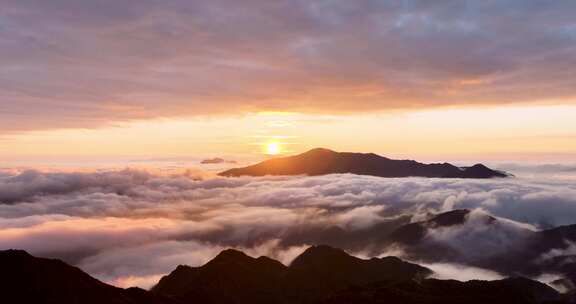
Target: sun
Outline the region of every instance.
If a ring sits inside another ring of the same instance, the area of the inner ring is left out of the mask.
[[[280,143],[276,142],[271,142],[266,144],[266,154],[271,155],[277,155],[281,153],[281,148]]]

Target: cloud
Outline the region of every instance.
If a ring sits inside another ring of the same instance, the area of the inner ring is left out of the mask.
[[[548,164],[517,164],[511,163],[505,164],[495,164],[494,167],[507,172],[515,172],[516,176],[520,176],[528,178],[543,179],[547,177],[553,179],[557,180],[559,179],[572,180],[576,179],[576,164],[565,163],[563,164],[556,163]]]
[[[572,1],[537,2],[511,1],[355,1],[285,0],[272,2],[260,0],[139,1],[9,0],[3,2],[0,26],[0,101],[3,106],[0,121],[1,132],[73,127],[93,127],[114,122],[157,117],[210,115],[269,110],[334,113],[460,105],[496,104],[535,101],[573,102],[575,84],[571,77],[575,62],[576,38],[573,12],[576,8]]]
[[[572,223],[576,215],[576,188],[573,183],[562,181],[526,179],[472,180],[409,178],[383,178],[345,174],[307,177],[252,177],[230,178],[215,177],[203,178],[188,173],[170,174],[131,170],[76,173],[28,171],[7,171],[0,176],[0,249],[21,248],[37,255],[61,258],[82,268],[104,280],[121,285],[137,283],[147,287],[157,277],[170,271],[178,264],[200,265],[221,249],[235,247],[255,256],[267,255],[287,263],[311,244],[326,244],[342,248],[354,254],[367,257],[402,253],[401,248],[383,248],[383,238],[400,225],[428,218],[432,214],[458,208],[474,209],[463,229],[435,230],[427,237],[437,242],[448,242],[472,258],[479,245],[492,251],[505,250],[498,246],[520,237],[524,231]],[[490,215],[499,217],[498,227],[477,225]]]
[[[532,234],[532,232],[537,230],[534,226],[500,218],[494,218],[477,208],[468,214],[466,220],[462,225],[434,228],[428,229],[424,242],[435,244],[441,244],[449,247],[456,251],[456,255],[464,262],[471,262],[488,259],[491,256],[497,256],[517,248],[525,242]]]
[[[563,257],[567,257],[564,259],[562,259],[562,263],[572,263],[576,262],[575,255],[576,257],[576,244],[570,241],[566,241],[565,248],[554,248],[544,253],[538,258],[539,262],[545,262],[550,260],[554,260],[556,258]]]
[[[505,276],[491,270],[474,267],[472,267],[465,265],[449,263],[421,263],[421,265],[430,268],[434,273],[433,278],[444,280],[451,279],[466,282],[464,281],[477,280],[496,280],[503,279]]]

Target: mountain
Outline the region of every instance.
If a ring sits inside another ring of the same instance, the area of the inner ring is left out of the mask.
[[[431,275],[432,271],[424,267],[403,261],[395,257],[374,258],[366,260],[351,256],[342,250],[325,246],[314,246],[309,248],[294,260],[288,268],[282,284],[286,295],[284,301],[290,303],[313,303],[337,291],[342,290],[350,286],[358,286],[385,281],[419,280]]]
[[[521,303],[525,304],[550,303],[569,303],[567,298],[545,284],[519,277],[495,281],[475,281],[463,282],[448,280],[426,279],[432,272],[424,267],[403,261],[395,257],[375,258],[367,260],[354,257],[339,249],[323,246],[312,246],[299,256],[286,268],[267,258],[251,258],[238,251],[225,251],[204,266],[198,267],[179,266],[176,270],[162,279],[152,292],[162,295],[168,295],[188,303],[206,303],[239,304],[243,303],[300,304],[306,303],[343,304],[418,303],[422,304],[443,303]]]
[[[519,224],[492,216],[482,212],[463,209],[438,214],[427,220],[403,225],[381,238],[379,242],[385,247],[401,248],[405,255],[410,259],[428,262],[439,262],[460,263],[490,269],[508,275],[522,275],[534,277],[547,273],[562,275],[569,288],[575,290],[576,276],[576,225],[563,226],[539,231],[535,231]]]
[[[572,303],[547,285],[524,278],[518,277],[492,281],[475,281],[462,282],[450,280],[442,280],[430,279],[419,281],[408,281],[392,283],[385,282],[367,286],[352,287],[337,293],[321,302],[323,304],[378,304],[401,303],[436,304],[484,304],[488,303],[501,304]]]
[[[512,250],[530,236],[533,231],[493,217],[484,212],[461,209],[438,214],[427,220],[403,225],[381,238],[380,243],[386,246],[401,248],[406,256],[411,259],[429,262],[444,262],[470,264],[480,264],[496,255]]]
[[[276,261],[265,257],[253,258],[237,250],[225,250],[208,263],[200,267],[178,266],[173,272],[166,276],[150,291],[135,288],[123,289],[111,286],[94,279],[79,269],[57,260],[34,257],[24,251],[14,250],[0,251],[0,265],[2,272],[0,279],[0,299],[1,303],[60,304],[108,303],[115,304],[251,304],[256,303],[279,304],[295,304],[314,303],[337,304],[429,303],[524,303],[531,304],[572,303],[571,294],[563,295],[548,286],[535,281],[519,277],[495,281],[475,281],[463,282],[447,280],[426,279],[432,272],[427,268],[392,257],[361,259],[349,255],[344,251],[326,246],[313,246],[300,255],[287,267]]]
[[[251,176],[278,175],[319,175],[339,173],[347,173],[385,177],[412,177],[463,178],[483,178],[504,177],[511,176],[503,172],[490,169],[481,164],[462,168],[448,163],[436,164],[425,164],[410,160],[394,160],[371,153],[367,154],[361,153],[336,152],[328,149],[318,148],[295,156],[270,159],[248,167],[231,169],[220,173],[221,176],[237,177],[246,175]]]
[[[201,163],[202,164],[221,164],[226,163],[233,164],[237,163],[236,161],[232,160],[228,160],[221,158],[215,157],[217,158],[211,158],[202,160]]]
[[[24,251],[16,250],[0,251],[0,303],[29,303],[33,304],[52,303],[58,303],[99,304],[103,303],[118,304],[174,304],[181,303],[160,295],[156,295],[137,288],[123,289],[108,285],[93,278],[79,269],[68,265],[59,260],[40,258],[32,256]]]
[[[157,285],[152,289],[153,293],[177,298],[185,302],[218,303],[306,303],[317,300],[336,290],[340,290],[352,285],[364,284],[387,280],[405,280],[422,277],[432,274],[429,269],[391,257],[379,259],[363,260],[349,255],[342,250],[324,246],[315,246],[308,249],[302,254],[288,267],[266,257],[252,258],[239,251],[231,250],[224,251],[208,263],[200,267],[180,266],[168,276],[163,277]]]
[[[220,304],[233,303],[269,303],[273,301],[278,301],[278,291],[280,280],[285,273],[286,267],[281,263],[266,257],[252,258],[241,252],[234,250],[225,250],[204,266],[198,267],[180,266],[167,276],[163,277],[160,281],[151,291],[156,294],[178,298],[187,303]]]

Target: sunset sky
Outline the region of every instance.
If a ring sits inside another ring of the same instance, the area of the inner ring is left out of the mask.
[[[101,159],[163,157],[219,156],[263,158],[268,154],[290,154],[321,146],[341,151],[374,152],[392,157],[431,160],[497,160],[576,161],[576,21],[573,17],[575,1],[441,1],[247,0],[167,0],[83,1],[81,5],[75,0],[4,0],[0,9],[0,157],[3,161],[69,159]]]

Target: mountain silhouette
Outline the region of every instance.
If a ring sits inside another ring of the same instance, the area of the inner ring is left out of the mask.
[[[510,176],[509,174],[491,169],[481,164],[470,167],[458,167],[448,163],[436,164],[425,164],[410,160],[394,160],[371,153],[366,154],[362,153],[337,152],[322,148],[318,148],[295,156],[270,159],[248,167],[231,169],[220,173],[221,176],[237,177],[242,176],[289,175],[319,175],[341,173],[347,173],[385,177],[426,177],[449,178],[489,178]]]
[[[211,158],[205,159],[201,161],[201,164],[223,164],[227,163],[232,164],[238,163],[236,161],[232,160],[228,160],[221,158],[217,157],[215,158]]]
[[[429,279],[432,272],[427,268],[392,257],[361,259],[349,255],[342,250],[325,246],[313,246],[300,255],[287,267],[272,259],[265,257],[254,258],[233,249],[223,251],[211,261],[200,267],[178,266],[173,272],[166,276],[150,291],[135,288],[123,289],[108,285],[95,279],[78,269],[58,260],[33,257],[24,251],[16,250],[0,251],[0,266],[2,270],[0,299],[2,303],[61,304],[107,303],[118,304],[247,304],[257,303],[280,304],[329,303],[336,304],[375,303],[526,303],[530,304],[559,303],[573,303],[570,295],[561,295],[549,286],[524,278],[518,277],[495,281],[473,281],[465,282]]]
[[[176,304],[180,302],[136,288],[122,289],[108,285],[97,280],[82,271],[59,260],[40,258],[35,257],[22,250],[0,251],[0,303],[29,303],[33,304],[50,303],[56,303],[99,304],[103,303],[118,304]]]
[[[284,290],[287,296],[284,301],[296,303],[308,303],[317,301],[336,291],[352,286],[364,285],[384,281],[400,281],[425,278],[433,273],[430,269],[421,266],[403,261],[395,257],[374,258],[367,260],[356,258],[339,249],[323,246],[313,246],[306,250],[291,263],[287,270],[283,283]]]
[[[280,263],[267,257],[253,258],[248,256],[242,252],[230,249],[224,251],[205,265],[200,267],[179,266],[167,276],[163,277],[160,281],[151,291],[156,294],[164,295],[180,299],[187,303],[270,303],[270,301],[277,301],[279,283],[287,267]]]
[[[326,304],[378,304],[401,303],[436,304],[484,304],[488,303],[499,304],[571,303],[569,299],[565,299],[550,287],[539,282],[520,277],[493,281],[480,281],[476,280],[465,282],[430,279],[420,281],[384,282],[367,286],[355,286],[339,292],[319,303]]]
[[[427,268],[392,257],[361,259],[351,256],[342,250],[326,246],[313,246],[302,253],[287,268],[267,258],[252,258],[237,251],[225,251],[213,260],[200,267],[179,266],[176,270],[162,279],[152,292],[162,295],[173,297],[187,303],[266,303],[271,304],[328,303],[336,304],[375,303],[543,303],[568,303],[569,300],[547,285],[521,277],[512,278],[495,281],[475,281],[463,282],[448,280],[427,279],[433,273]]]
[[[519,227],[510,230],[505,221],[486,214],[477,214],[471,226],[465,226],[470,219],[472,211],[461,209],[438,214],[427,220],[403,225],[381,238],[380,242],[387,246],[400,247],[409,259],[431,262],[442,262],[461,263],[497,271],[504,274],[513,275],[518,274],[533,277],[548,273],[552,273],[561,275],[570,282],[576,282],[576,257],[570,249],[576,242],[576,225],[568,225],[540,231]],[[450,239],[435,240],[429,236],[439,229],[456,231],[460,229],[464,236],[458,236],[460,242],[465,237],[470,237],[471,241],[481,244],[488,240],[497,240],[505,250],[496,251],[483,248],[483,252],[477,253],[475,248],[468,248],[464,250],[455,247]],[[507,240],[495,236],[495,234],[506,236]],[[576,289],[573,283],[569,283],[569,289]]]
[[[297,303],[314,301],[335,290],[343,289],[351,285],[364,284],[386,280],[404,280],[426,276],[432,274],[429,269],[394,258],[363,260],[349,255],[342,250],[324,246],[315,246],[308,249],[298,257],[287,267],[278,262],[265,257],[253,258],[234,250],[226,250],[202,267],[180,266],[169,275],[163,278],[151,291],[155,293],[177,298],[186,302],[219,303]]]

